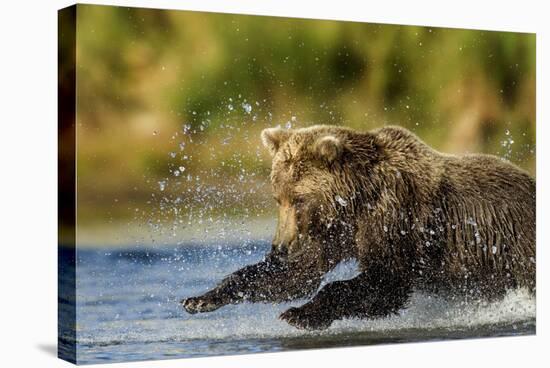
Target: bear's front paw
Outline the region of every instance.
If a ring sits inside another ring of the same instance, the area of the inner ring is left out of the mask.
[[[317,310],[308,307],[308,305],[300,307],[292,307],[279,316],[280,319],[299,329],[314,330],[322,330],[328,328],[332,324],[333,320]]]
[[[224,305],[214,298],[202,296],[197,297],[193,297],[181,300],[181,304],[186,311],[191,314],[209,312],[214,311]]]

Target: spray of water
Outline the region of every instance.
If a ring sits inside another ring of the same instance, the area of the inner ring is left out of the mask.
[[[212,121],[208,119],[184,123],[171,137],[175,147],[169,154],[169,165],[165,178],[152,182],[151,209],[137,211],[135,222],[147,224],[150,234],[149,243],[168,245],[168,255],[150,263],[150,254],[145,255],[146,262],[127,259],[102,272],[92,268],[93,275],[84,275],[79,299],[82,321],[79,327],[79,343],[83,346],[107,346],[121,344],[256,339],[309,338],[359,333],[377,333],[394,334],[412,330],[420,337],[429,330],[452,331],[485,328],[489,331],[499,325],[516,326],[535,325],[535,299],[525,290],[509,291],[501,301],[467,303],[463,300],[449,300],[418,292],[414,293],[408,307],[398,314],[378,319],[336,321],[329,329],[322,332],[311,332],[295,329],[277,318],[286,308],[299,305],[305,301],[277,304],[252,304],[230,305],[208,314],[188,315],[176,303],[180,298],[200,294],[213,286],[224,276],[242,266],[257,261],[266,250],[249,246],[259,239],[268,240],[273,231],[273,219],[262,222],[263,218],[271,217],[272,206],[267,178],[260,167],[265,166],[259,145],[250,143],[255,137],[247,136],[249,130],[258,131],[266,126],[256,126],[261,121],[274,125],[272,114],[262,105],[265,101],[254,101],[239,97],[227,99],[220,108],[227,115],[214,128],[221,132],[216,147],[209,147],[207,158],[196,156],[196,148],[207,144],[201,132],[214,127]],[[330,281],[353,278],[357,273],[357,264],[351,261],[341,264],[324,278],[321,287]],[[222,157],[219,151],[244,135],[248,144],[241,147],[247,154],[236,152],[230,157]],[[193,258],[177,253],[180,246],[187,249],[190,245],[217,249],[213,255],[199,252]],[[505,158],[510,160],[514,141],[509,131],[502,145]],[[92,289],[91,282],[102,283],[101,290],[112,290],[111,294],[99,296],[85,292]],[[299,119],[292,112],[280,125],[289,128],[299,124]],[[240,244],[238,252],[226,251],[228,242]],[[218,165],[203,165],[205,159],[217,161]],[[245,163],[245,157],[255,157],[255,164]],[[345,207],[346,200],[338,197],[337,202]],[[100,313],[104,318],[85,318]],[[117,288],[119,280],[126,281]]]

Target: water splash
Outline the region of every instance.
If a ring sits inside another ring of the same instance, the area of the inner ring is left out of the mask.
[[[148,251],[108,252],[104,255],[83,255],[79,269],[79,293],[78,298],[79,324],[78,335],[79,343],[88,346],[101,346],[135,343],[159,343],[203,340],[212,343],[216,340],[271,339],[298,338],[305,339],[377,332],[378,337],[391,336],[414,332],[413,336],[420,340],[434,330],[443,335],[457,331],[483,330],[488,336],[498,326],[506,326],[513,334],[514,326],[522,327],[527,324],[533,327],[536,316],[535,298],[524,289],[509,291],[502,300],[491,302],[466,302],[460,299],[449,300],[420,292],[413,293],[409,306],[397,315],[376,319],[353,319],[337,321],[327,330],[319,332],[300,331],[278,319],[279,315],[289,307],[301,305],[305,300],[289,303],[273,304],[265,303],[232,305],[223,307],[213,313],[190,315],[182,310],[178,302],[179,298],[197,295],[209,289],[223,277],[243,264],[255,263],[269,246],[267,242],[261,245],[237,246],[233,248],[190,246],[160,252]],[[325,276],[321,286],[333,281],[352,278],[357,275],[358,265],[356,261],[349,261],[340,264]],[[112,262],[116,262],[116,272],[113,267]]]

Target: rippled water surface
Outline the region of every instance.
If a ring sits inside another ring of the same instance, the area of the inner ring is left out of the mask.
[[[526,335],[535,333],[535,301],[527,293],[520,291],[509,293],[504,300],[493,303],[466,305],[460,302],[451,302],[419,293],[414,294],[409,308],[392,317],[375,320],[348,320],[335,322],[328,330],[318,333],[296,330],[276,317],[291,305],[300,305],[303,301],[287,304],[247,304],[224,307],[212,313],[189,315],[182,310],[178,302],[181,298],[199,294],[214,286],[222,277],[244,265],[259,261],[268,249],[267,242],[228,245],[216,244],[206,246],[190,245],[150,249],[136,248],[105,250],[79,250],[77,256],[77,359],[79,363],[93,363],[267,352],[297,349],[450,339],[472,337]],[[354,277],[356,265],[350,262],[340,265],[324,281]]]

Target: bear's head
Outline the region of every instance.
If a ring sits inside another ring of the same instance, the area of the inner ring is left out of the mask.
[[[314,126],[308,128],[296,129],[268,128],[261,133],[262,142],[271,154],[272,160],[271,182],[274,197],[279,207],[278,225],[273,241],[273,251],[283,256],[296,257],[307,251],[332,252],[342,255],[343,249],[350,249],[349,242],[353,240],[354,226],[352,214],[356,204],[357,182],[354,171],[358,169],[354,156],[367,154],[374,157],[375,147],[372,143],[372,150],[366,149],[370,144],[362,144],[362,150],[358,152],[355,147],[359,133],[349,129],[331,126]],[[362,164],[368,163],[370,159],[361,159]],[[327,249],[327,247],[338,247],[342,249]]]

